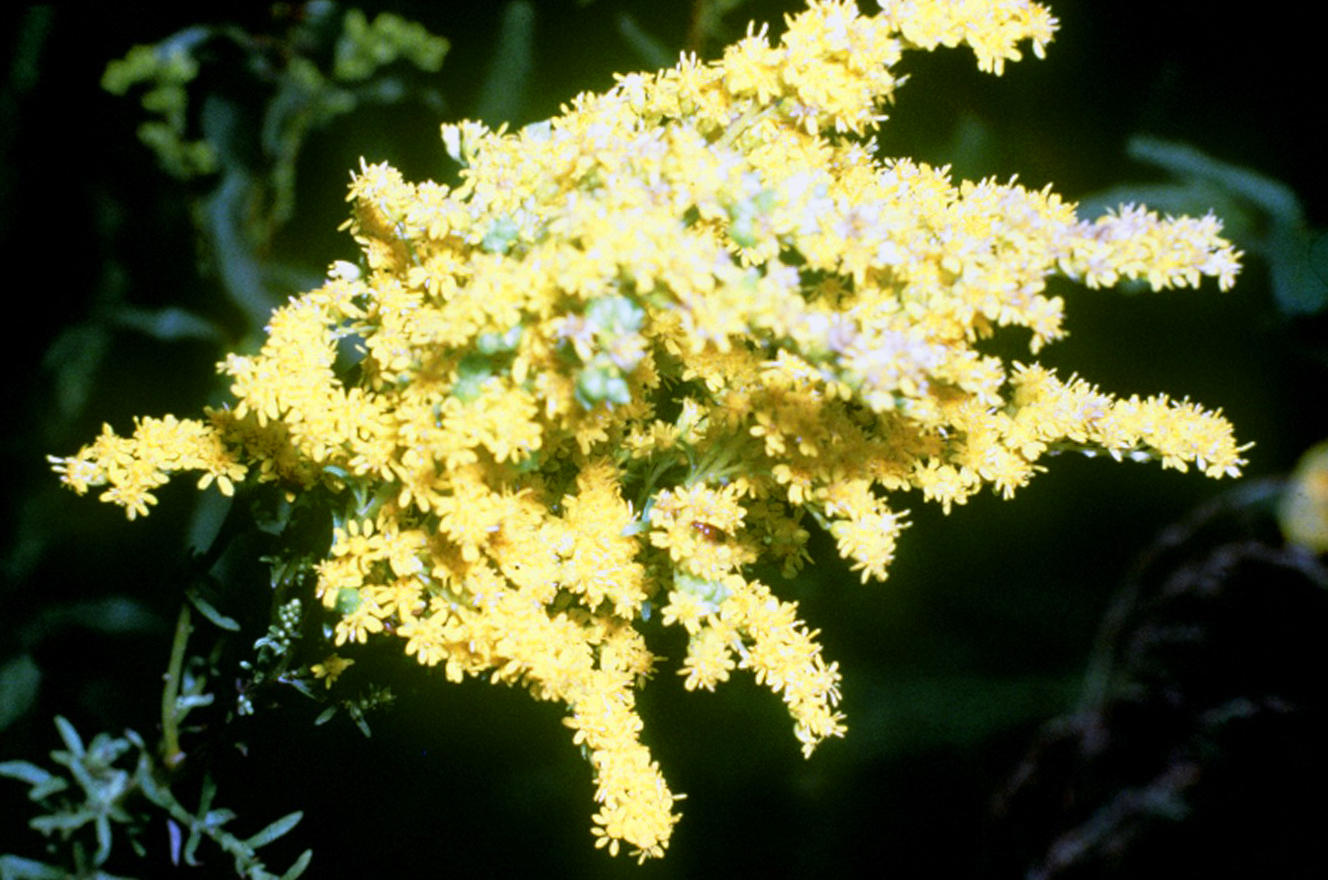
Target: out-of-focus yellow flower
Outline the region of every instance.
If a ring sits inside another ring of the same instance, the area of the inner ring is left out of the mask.
[[[1328,443],[1320,443],[1302,455],[1282,494],[1278,511],[1279,524],[1287,541],[1320,554],[1328,552]]]

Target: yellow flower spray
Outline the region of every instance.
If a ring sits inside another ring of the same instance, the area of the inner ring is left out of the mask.
[[[812,0],[775,45],[754,28],[713,64],[688,57],[658,74],[621,76],[606,94],[581,94],[555,118],[510,133],[471,122],[443,126],[444,147],[462,166],[459,186],[407,182],[390,166],[363,164],[349,194],[362,264],[334,263],[325,284],[274,312],[261,352],[223,361],[236,403],[196,420],[142,418],[129,438],[110,430],[71,457],[51,459],[66,485],[144,515],[171,472],[194,470],[229,496],[238,482],[276,483],[292,498],[319,488],[336,504],[329,550],[310,577],[335,622],[335,644],[397,637],[408,654],[455,680],[481,675],[566,705],[566,722],[594,768],[596,844],[646,857],[662,855],[678,817],[674,795],[644,744],[634,694],[656,667],[641,624],[685,627],[690,641],[680,669],[688,689],[711,688],[742,668],[785,700],[805,755],[846,728],[837,707],[840,677],[795,609],[753,574],[763,564],[793,575],[805,562],[810,517],[865,580],[885,578],[905,519],[894,500],[911,491],[950,510],[988,485],[1007,498],[1030,480],[1049,451],[1083,449],[1234,477],[1243,462],[1227,421],[1187,401],[1106,395],[1084,380],[983,353],[982,342],[1010,325],[1031,330],[1031,353],[1062,336],[1063,301],[1045,290],[1053,274],[1097,287],[1140,278],[1156,289],[1198,285],[1205,275],[1229,289],[1240,265],[1216,218],[1161,218],[1137,206],[1086,221],[1049,189],[1029,191],[1011,181],[951,182],[946,169],[876,156],[870,133],[901,79],[892,71],[905,50],[968,44],[982,69],[999,74],[1026,40],[1040,57],[1057,21],[1035,2],[881,0],[870,17],[845,0]],[[359,352],[353,372],[337,368],[338,346]],[[331,681],[349,661],[313,670]]]

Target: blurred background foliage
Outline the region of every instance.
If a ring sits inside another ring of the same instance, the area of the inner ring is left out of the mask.
[[[669,65],[683,47],[711,58],[753,18],[779,31],[793,0],[553,0],[549,2],[218,4],[11,7],[0,13],[0,236],[12,261],[11,380],[4,384],[5,519],[0,550],[0,757],[49,766],[57,715],[86,737],[103,730],[125,752],[163,736],[162,684],[186,587],[197,601],[190,649],[213,697],[178,734],[189,757],[174,784],[205,818],[207,778],[250,835],[293,810],[306,818],[271,848],[279,865],[313,848],[312,876],[463,870],[492,875],[691,877],[730,872],[851,876],[884,868],[900,876],[1149,876],[1168,864],[1295,877],[1324,819],[1322,641],[1327,615],[1321,558],[1282,539],[1312,534],[1326,495],[1322,453],[1285,482],[1303,453],[1328,435],[1323,389],[1328,368],[1328,195],[1314,105],[1324,88],[1311,30],[1252,15],[1197,14],[1188,4],[1051,2],[1063,25],[1045,60],[1011,65],[1000,79],[978,73],[967,49],[908,57],[909,81],[878,136],[882,153],[950,165],[957,177],[997,176],[1083,200],[1085,215],[1133,199],[1173,212],[1217,211],[1248,258],[1237,290],[1128,295],[1063,286],[1071,335],[1041,359],[1117,393],[1169,393],[1221,407],[1253,447],[1244,482],[1220,484],[1151,467],[1065,457],[1010,504],[985,496],[946,517],[917,503],[888,583],[861,586],[834,561],[833,542],[816,538],[817,567],[779,590],[795,598],[843,672],[850,735],[802,761],[779,702],[740,678],[714,694],[686,694],[667,668],[641,698],[650,743],[675,788],[691,795],[667,858],[641,868],[592,850],[588,833],[590,777],[550,706],[482,684],[450,685],[402,660],[395,645],[362,651],[337,696],[310,700],[288,673],[322,658],[300,654],[299,632],[281,633],[282,586],[264,561],[270,535],[217,543],[228,507],[180,480],[145,522],[59,489],[43,455],[71,453],[107,423],[124,432],[134,414],[194,414],[225,397],[212,365],[228,350],[254,348],[271,305],[317,284],[332,259],[353,259],[343,189],[360,160],[392,162],[411,180],[448,176],[437,124],[465,117],[519,125],[550,116],[577,91],[610,87],[612,74]],[[0,778],[0,851],[43,859],[43,838],[23,824],[37,810],[18,781]],[[143,863],[125,845],[108,857],[107,871],[152,876],[175,856],[166,818],[142,828]],[[231,876],[232,859],[203,847],[204,876]]]

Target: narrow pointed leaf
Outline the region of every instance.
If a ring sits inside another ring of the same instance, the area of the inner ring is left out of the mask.
[[[297,880],[304,872],[310,864],[312,857],[312,850],[305,850],[293,865],[281,876],[280,880]]]
[[[244,841],[245,846],[255,849],[261,847],[279,838],[289,832],[303,817],[302,811],[296,811],[277,820],[250,838]]]
[[[6,776],[26,782],[34,787],[47,782],[53,776],[47,770],[25,761],[17,760],[0,763],[0,776]]]
[[[236,632],[240,631],[240,624],[232,618],[224,615],[202,597],[198,591],[191,589],[186,591],[186,596],[198,611],[212,623],[222,629],[229,631]]]
[[[71,723],[62,716],[57,715],[54,720],[59,732],[69,751],[80,758],[85,755],[85,747],[81,738]]]

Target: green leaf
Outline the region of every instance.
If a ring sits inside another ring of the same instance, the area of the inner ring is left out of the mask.
[[[10,855],[2,855],[0,859],[0,878],[7,880],[63,880],[69,875],[65,869],[32,860]]]
[[[198,611],[211,622],[220,628],[228,631],[237,632],[241,629],[240,624],[233,619],[220,613],[217,609],[204,599],[198,591],[193,588],[186,590],[186,596]]]
[[[94,864],[101,866],[110,856],[113,841],[109,817],[103,813],[95,819],[96,838],[99,845],[93,857]]]
[[[202,706],[211,705],[215,699],[215,694],[205,694],[183,695],[178,698],[176,704],[179,709],[190,709]]]
[[[24,653],[13,658],[0,667],[0,731],[4,730],[27,712],[36,699],[41,679],[41,671],[30,654]]]
[[[275,821],[253,836],[244,841],[245,845],[253,849],[259,848],[283,836],[295,827],[301,820],[303,816],[303,811],[295,811]]]
[[[617,28],[623,39],[648,68],[661,69],[670,67],[677,62],[676,51],[666,43],[644,29],[632,15],[622,11],[617,17]]]
[[[282,676],[279,680],[283,683],[291,686],[305,696],[315,700],[319,699],[319,693],[312,688],[309,683],[301,679],[287,676]]]
[[[50,815],[34,817],[28,824],[35,830],[47,835],[58,831],[66,835],[72,833],[86,824],[97,819],[96,813],[89,809],[85,808],[71,812],[63,812]]]
[[[44,784],[37,786],[30,790],[28,799],[38,802],[44,801],[51,796],[69,789],[69,782],[60,776],[52,776]]]
[[[350,473],[344,468],[338,465],[332,464],[324,464],[322,469],[324,473],[329,474],[341,480],[346,481],[350,480]]]
[[[121,307],[112,311],[109,316],[111,321],[122,326],[136,330],[156,339],[169,342],[178,340],[197,339],[208,341],[222,341],[223,334],[215,323],[199,315],[177,307],[168,307],[160,309],[148,309],[128,307]]]
[[[304,873],[311,861],[312,857],[312,850],[305,850],[293,865],[281,876],[280,880],[296,880]]]
[[[201,788],[198,815],[205,816],[210,809],[217,790],[216,783],[210,773],[205,773]]]
[[[70,753],[77,757],[82,758],[85,754],[85,747],[81,738],[71,723],[62,716],[56,715],[54,721],[58,730]]]
[[[0,776],[6,776],[26,782],[34,787],[45,783],[54,777],[49,772],[38,766],[22,760],[18,760],[0,763]]]
[[[196,821],[191,823],[190,833],[183,850],[183,860],[185,864],[195,866],[199,864],[195,857],[196,850],[201,841],[204,828],[209,826],[208,818],[211,805],[217,789],[215,782],[210,773],[204,775]]]
[[[222,808],[209,811],[204,817],[202,821],[204,826],[210,829],[220,827],[236,818],[237,814],[232,810],[228,808]]]
[[[477,116],[494,127],[502,122],[517,123],[525,113],[525,104],[533,82],[533,48],[536,26],[536,14],[534,5],[526,0],[515,0],[505,5],[491,62],[484,78],[484,87],[477,101]]]
[[[47,349],[42,364],[53,375],[53,392],[55,408],[61,419],[71,420],[84,412],[91,389],[96,386],[93,377],[97,375],[110,348],[111,334],[105,326],[93,323],[77,324],[61,332]]]

